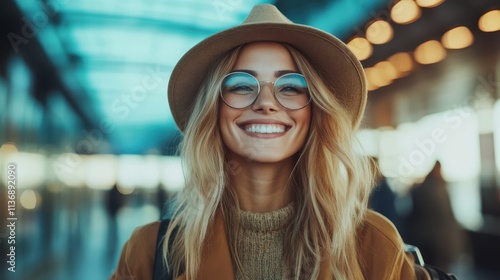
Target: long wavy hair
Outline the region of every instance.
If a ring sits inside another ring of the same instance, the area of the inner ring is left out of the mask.
[[[360,154],[355,148],[356,140],[355,136],[356,130],[347,112],[335,95],[335,88],[330,88],[323,82],[323,78],[299,51],[284,43],[301,73],[306,77],[312,99],[312,114],[309,134],[289,179],[293,192],[294,216],[286,232],[284,243],[286,265],[290,268],[289,275],[294,279],[318,279],[321,263],[327,260],[335,279],[363,279],[363,265],[358,256],[356,232],[363,220],[367,207],[367,201],[373,185],[373,177],[368,158]],[[165,236],[168,241],[176,227],[177,232],[170,248],[168,242],[164,242],[163,255],[168,268],[177,276],[184,272],[187,280],[195,279],[200,264],[204,238],[218,208],[223,212],[232,257],[237,269],[243,273],[236,246],[238,220],[235,209],[239,207],[236,196],[229,186],[231,168],[225,157],[225,149],[218,126],[219,87],[225,74],[229,73],[235,64],[242,46],[231,51],[216,63],[207,76],[200,89],[185,130],[185,134],[180,149],[186,182],[185,187],[177,196],[177,207]]]

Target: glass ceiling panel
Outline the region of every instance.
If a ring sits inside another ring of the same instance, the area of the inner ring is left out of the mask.
[[[71,43],[68,46],[68,51],[73,54],[81,56],[83,60],[96,60],[104,62],[109,61],[119,61],[123,63],[133,62],[138,63],[149,63],[154,64],[159,63],[173,66],[189,48],[204,38],[204,36],[196,36],[178,33],[179,32],[166,32],[155,28],[118,26],[86,26],[84,27],[65,28],[68,39]]]
[[[171,71],[166,71],[165,68],[146,67],[142,69],[115,71],[109,71],[105,69],[96,69],[83,71],[80,78],[83,83],[87,84],[89,89],[99,90],[105,93],[109,91],[116,91],[121,90],[125,92],[130,92],[136,87],[146,88],[151,91],[163,86],[162,90],[166,90],[165,88]]]
[[[163,68],[156,68],[151,67],[140,71],[128,71],[112,72],[104,70],[84,71],[81,75],[82,82],[88,85],[88,91],[93,97],[94,104],[105,118],[110,119],[117,123],[128,124],[130,121],[147,123],[154,122],[161,120],[165,122],[171,115],[169,111],[166,90],[166,86],[170,71],[167,71]],[[133,114],[132,118],[128,117]],[[157,116],[155,120],[155,113]]]
[[[186,24],[203,29],[221,29],[239,23],[245,17],[248,10],[256,4],[263,3],[271,3],[275,1],[256,0],[252,1],[233,0],[217,1],[193,0],[145,0],[141,1],[133,0],[89,0],[85,1],[70,1],[62,7],[61,11],[66,14],[79,13],[93,14],[101,16],[116,16],[143,19],[174,22],[178,24]]]
[[[132,101],[133,106],[120,99],[119,94],[111,102],[97,103],[95,108],[103,113],[101,120],[105,120],[112,123],[116,128],[123,128],[132,125],[138,125],[142,124],[163,126],[166,128],[170,126],[175,126],[170,110],[166,101],[166,94],[155,93],[157,94],[150,93],[147,98],[139,102]]]

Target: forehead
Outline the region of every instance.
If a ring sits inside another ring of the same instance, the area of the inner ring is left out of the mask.
[[[238,56],[236,63],[233,68],[233,70],[251,70],[264,75],[268,73],[284,70],[288,70],[297,71],[297,68],[287,48],[281,44],[274,42],[255,42],[253,43],[249,43],[242,47]]]

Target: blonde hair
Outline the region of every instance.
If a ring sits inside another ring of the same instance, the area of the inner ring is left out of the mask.
[[[357,251],[356,231],[363,221],[368,198],[373,184],[370,168],[367,158],[357,153],[353,147],[356,129],[345,109],[335,96],[335,89],[328,88],[323,79],[303,55],[290,46],[283,44],[289,51],[299,70],[307,79],[312,100],[312,112],[311,125],[308,138],[292,172],[290,180],[294,193],[294,217],[286,233],[284,244],[287,267],[294,269],[290,273],[293,279],[318,279],[321,262],[329,259],[329,267],[336,279],[363,279],[362,268]],[[224,145],[218,127],[218,108],[219,104],[218,89],[223,76],[231,71],[239,54],[240,46],[223,57],[212,69],[201,87],[186,128],[181,150],[186,181],[185,187],[178,196],[178,205],[164,239],[169,240],[176,226],[178,231],[170,249],[168,242],[164,242],[164,260],[176,277],[184,272],[187,280],[195,279],[201,260],[201,252],[206,233],[213,221],[217,208],[222,210],[228,233],[228,241],[237,269],[242,270],[235,244],[235,223],[239,223],[233,210],[238,206],[237,198],[227,185],[230,168],[225,159]]]

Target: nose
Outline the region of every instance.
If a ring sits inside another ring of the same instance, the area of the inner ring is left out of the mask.
[[[279,105],[276,100],[274,96],[274,87],[272,83],[264,83],[262,84],[261,85],[260,92],[257,98],[253,104],[252,105],[252,109],[257,112],[261,112],[268,113],[279,111],[280,106]]]

